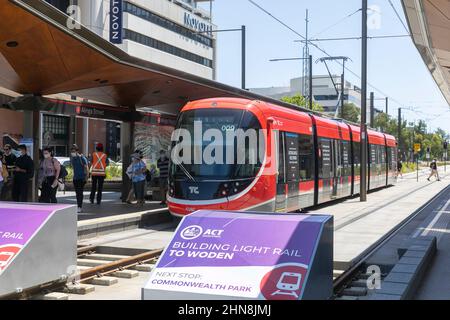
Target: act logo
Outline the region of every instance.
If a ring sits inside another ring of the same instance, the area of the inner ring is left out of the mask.
[[[183,229],[180,234],[183,239],[188,240],[192,240],[197,238],[202,235],[203,231],[203,229],[201,226],[195,225],[191,225],[193,226],[189,226]]]
[[[196,225],[192,225],[185,228],[181,231],[180,235],[183,239],[188,240],[192,240],[197,238],[201,236],[205,238],[219,238],[221,237],[224,230],[216,229],[208,229],[204,230],[201,226]]]

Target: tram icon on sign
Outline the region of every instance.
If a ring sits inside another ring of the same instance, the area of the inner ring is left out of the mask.
[[[272,296],[278,295],[282,295],[295,296],[293,297],[299,298],[298,293],[297,295],[296,291],[299,290],[302,277],[301,273],[283,272],[276,286],[278,290],[272,293]]]
[[[195,225],[191,225],[193,226],[189,226],[183,229],[180,234],[183,239],[188,240],[192,240],[198,238],[203,232],[203,230],[201,226]]]

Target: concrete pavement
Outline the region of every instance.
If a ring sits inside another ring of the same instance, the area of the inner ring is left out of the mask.
[[[360,202],[359,198],[354,198],[323,206],[309,212],[313,214],[330,214],[334,216],[335,231],[334,236],[334,258],[336,265],[346,266],[389,231],[430,200],[450,183],[450,175],[441,173],[443,179],[439,182],[435,181],[428,182],[426,179],[429,173],[429,169],[421,169],[418,182],[416,182],[416,173],[410,173],[401,178],[395,186],[369,193],[367,202]]]

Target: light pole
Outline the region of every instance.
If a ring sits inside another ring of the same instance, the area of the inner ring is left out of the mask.
[[[345,64],[347,60],[352,60],[348,57],[342,56],[337,56],[335,57],[325,57],[318,60],[319,61],[324,63],[326,67],[329,74],[331,80],[335,88],[337,95],[339,95],[339,93],[335,83],[333,79],[333,77],[328,66],[327,61],[342,60],[342,64],[343,68],[341,78],[341,94],[340,92],[341,97],[340,101],[341,107],[341,118],[344,119],[344,105],[345,99],[344,95],[345,91]],[[337,113],[336,116],[338,116]]]
[[[198,34],[210,33],[231,32],[241,32],[241,88],[246,91],[246,26],[242,24],[241,28],[229,29],[215,30],[201,31],[195,32]]]
[[[360,202],[366,202],[367,200],[367,140],[366,130],[367,106],[367,44],[368,40],[367,35],[367,18],[368,0],[362,0],[362,55],[361,62],[362,60],[361,81],[361,122],[360,126],[361,138],[361,152],[360,157],[361,161],[360,196]]]
[[[290,58],[272,59],[268,61],[273,62],[285,61],[304,60],[309,60],[309,71],[310,69],[309,76],[309,94],[308,92],[309,100],[308,98],[309,104],[309,109],[313,111],[313,85],[312,66],[312,62],[313,58],[310,54],[308,58]],[[305,96],[307,92],[302,92],[303,96]],[[304,82],[307,79],[303,79]]]

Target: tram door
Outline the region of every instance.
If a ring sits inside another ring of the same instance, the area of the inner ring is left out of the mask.
[[[276,200],[275,209],[276,212],[286,212],[287,208],[287,200],[288,196],[287,195],[286,181],[285,158],[285,138],[283,133],[279,132],[277,136],[278,153],[277,158],[278,167],[277,188]]]
[[[276,208],[276,212],[284,212],[298,209],[299,203],[299,185],[300,179],[299,156],[299,134],[280,132],[279,147],[279,159],[278,163],[279,167],[279,171],[277,187]]]
[[[332,141],[332,155],[331,159],[332,163],[332,181],[331,198],[333,199],[337,198],[338,194],[338,188],[340,177],[340,148],[339,146],[340,142],[334,139]]]

